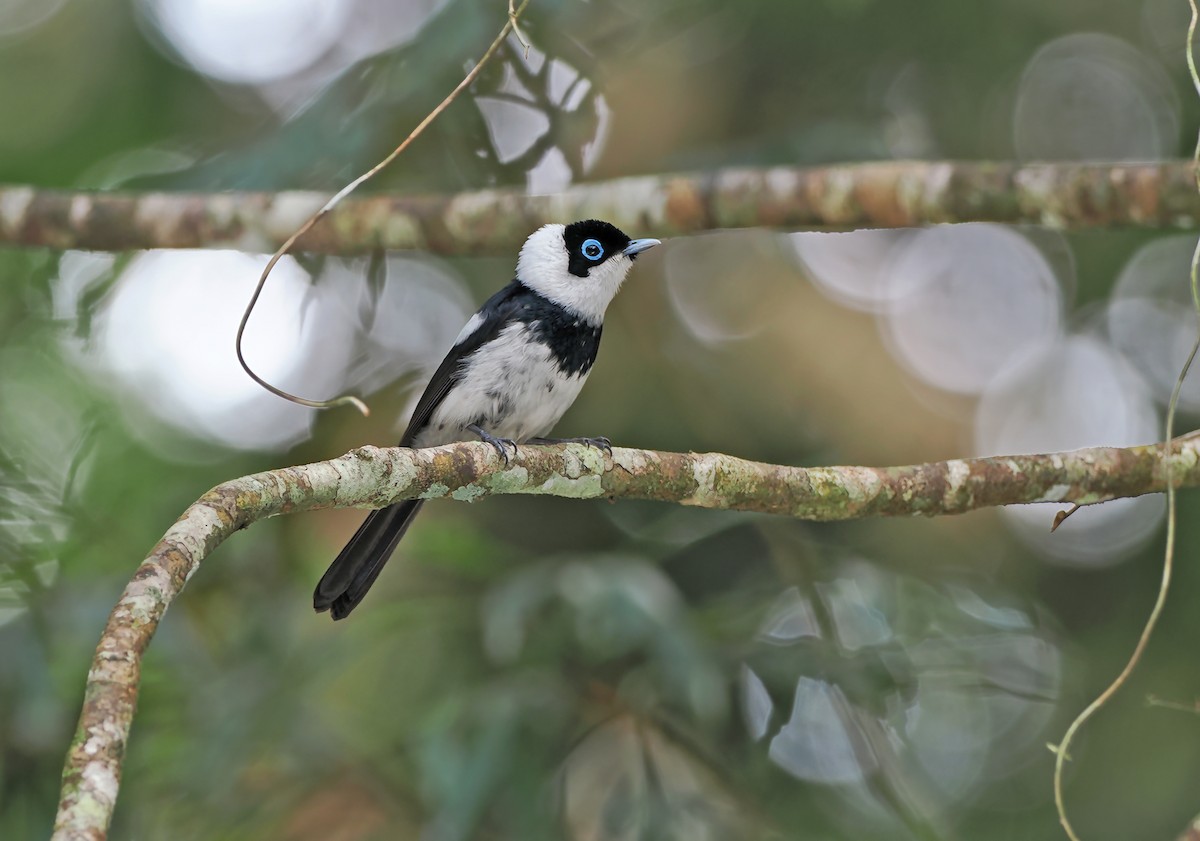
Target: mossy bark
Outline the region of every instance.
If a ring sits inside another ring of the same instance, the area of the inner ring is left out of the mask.
[[[833,229],[910,227],[938,223],[985,221],[1066,229],[1101,228],[1195,229],[1200,218],[1200,205],[1190,160],[1146,163],[1016,163],[900,161],[817,167],[746,168],[705,173],[655,175],[573,186],[556,195],[528,195],[522,190],[490,190],[442,196],[376,196],[347,198],[296,244],[299,251],[338,254],[364,253],[376,249],[413,249],[446,254],[513,254],[531,230],[544,223],[591,217],[605,218],[639,235],[670,236],[724,228]],[[0,244],[114,251],[157,248],[231,247],[257,251],[273,251],[329,199],[326,195],[306,192],[252,193],[102,193],[59,191],[0,186]]]

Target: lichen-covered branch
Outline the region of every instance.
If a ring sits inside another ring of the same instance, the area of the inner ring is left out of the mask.
[[[432,196],[368,196],[344,200],[323,224],[303,236],[297,246],[300,251],[349,254],[376,248],[417,249],[448,254],[513,253],[531,230],[543,223],[590,217],[604,218],[641,235],[668,236],[722,228],[764,227],[781,229],[899,227],[945,222],[985,221],[1035,224],[1066,229],[1103,227],[1192,228],[1200,221],[1200,198],[1195,189],[1190,160],[1138,164],[935,162],[883,162],[807,168],[731,169],[702,174],[651,175],[575,186],[553,195],[532,196],[515,189]],[[228,247],[271,252],[327,201],[329,195],[305,192],[255,193],[101,193],[53,191],[13,185],[0,188],[0,244],[115,251],[154,248]]]
[[[1098,448],[1057,454],[968,459],[901,467],[792,467],[751,462],[721,454],[670,453],[616,448],[610,458],[587,446],[522,447],[518,457],[505,466],[488,444],[465,443],[421,450],[363,447],[337,459],[260,473],[218,485],[189,507],[140,565],[110,616],[89,671],[81,718],[66,760],[54,841],[99,841],[105,837],[117,795],[123,755],[133,717],[143,655],[165,611],[206,556],[235,531],[275,514],[324,508],[379,507],[407,498],[450,498],[466,502],[494,494],[524,493],[580,498],[637,498],[705,507],[756,511],[824,521],[865,517],[954,514],[997,505],[1038,502],[1090,503],[1164,490],[1162,447]],[[1200,486],[1200,435],[1176,440],[1172,454],[1173,474],[1180,486]]]

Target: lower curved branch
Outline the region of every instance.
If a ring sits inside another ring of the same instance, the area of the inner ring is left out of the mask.
[[[167,608],[206,556],[235,531],[271,515],[324,508],[377,508],[407,498],[450,498],[467,501],[494,494],[520,493],[582,498],[637,498],[714,508],[748,510],[823,521],[879,516],[955,514],[998,505],[1040,502],[1092,503],[1164,490],[1162,444],[1128,448],[1093,448],[1064,453],[967,459],[899,467],[792,467],[752,462],[721,454],[688,454],[614,448],[611,456],[583,444],[548,447],[521,446],[518,457],[506,466],[488,444],[463,443],[421,450],[363,447],[333,460],[263,472],[217,485],[188,508],[139,566],[108,619],[90,669],[79,723],[66,760],[53,841],[104,840],[118,793],[121,765],[136,703],[142,656]],[[1173,442],[1170,459],[1177,486],[1200,486],[1200,437],[1188,436]]]

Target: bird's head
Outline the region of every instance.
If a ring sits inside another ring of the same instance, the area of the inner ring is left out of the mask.
[[[548,224],[535,231],[526,241],[518,257],[517,278],[528,288],[592,322],[601,323],[607,307],[619,289],[637,254],[660,243],[655,239],[633,239],[608,222],[596,220],[583,220],[566,225]]]

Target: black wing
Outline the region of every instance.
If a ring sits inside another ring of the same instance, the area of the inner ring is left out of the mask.
[[[475,314],[483,318],[478,327],[460,343],[451,348],[432,376],[416,406],[407,428],[400,441],[400,446],[410,447],[419,433],[426,427],[433,413],[456,383],[462,379],[462,362],[486,343],[496,338],[502,329],[525,308],[523,299],[534,294],[515,279],[485,302]]]

